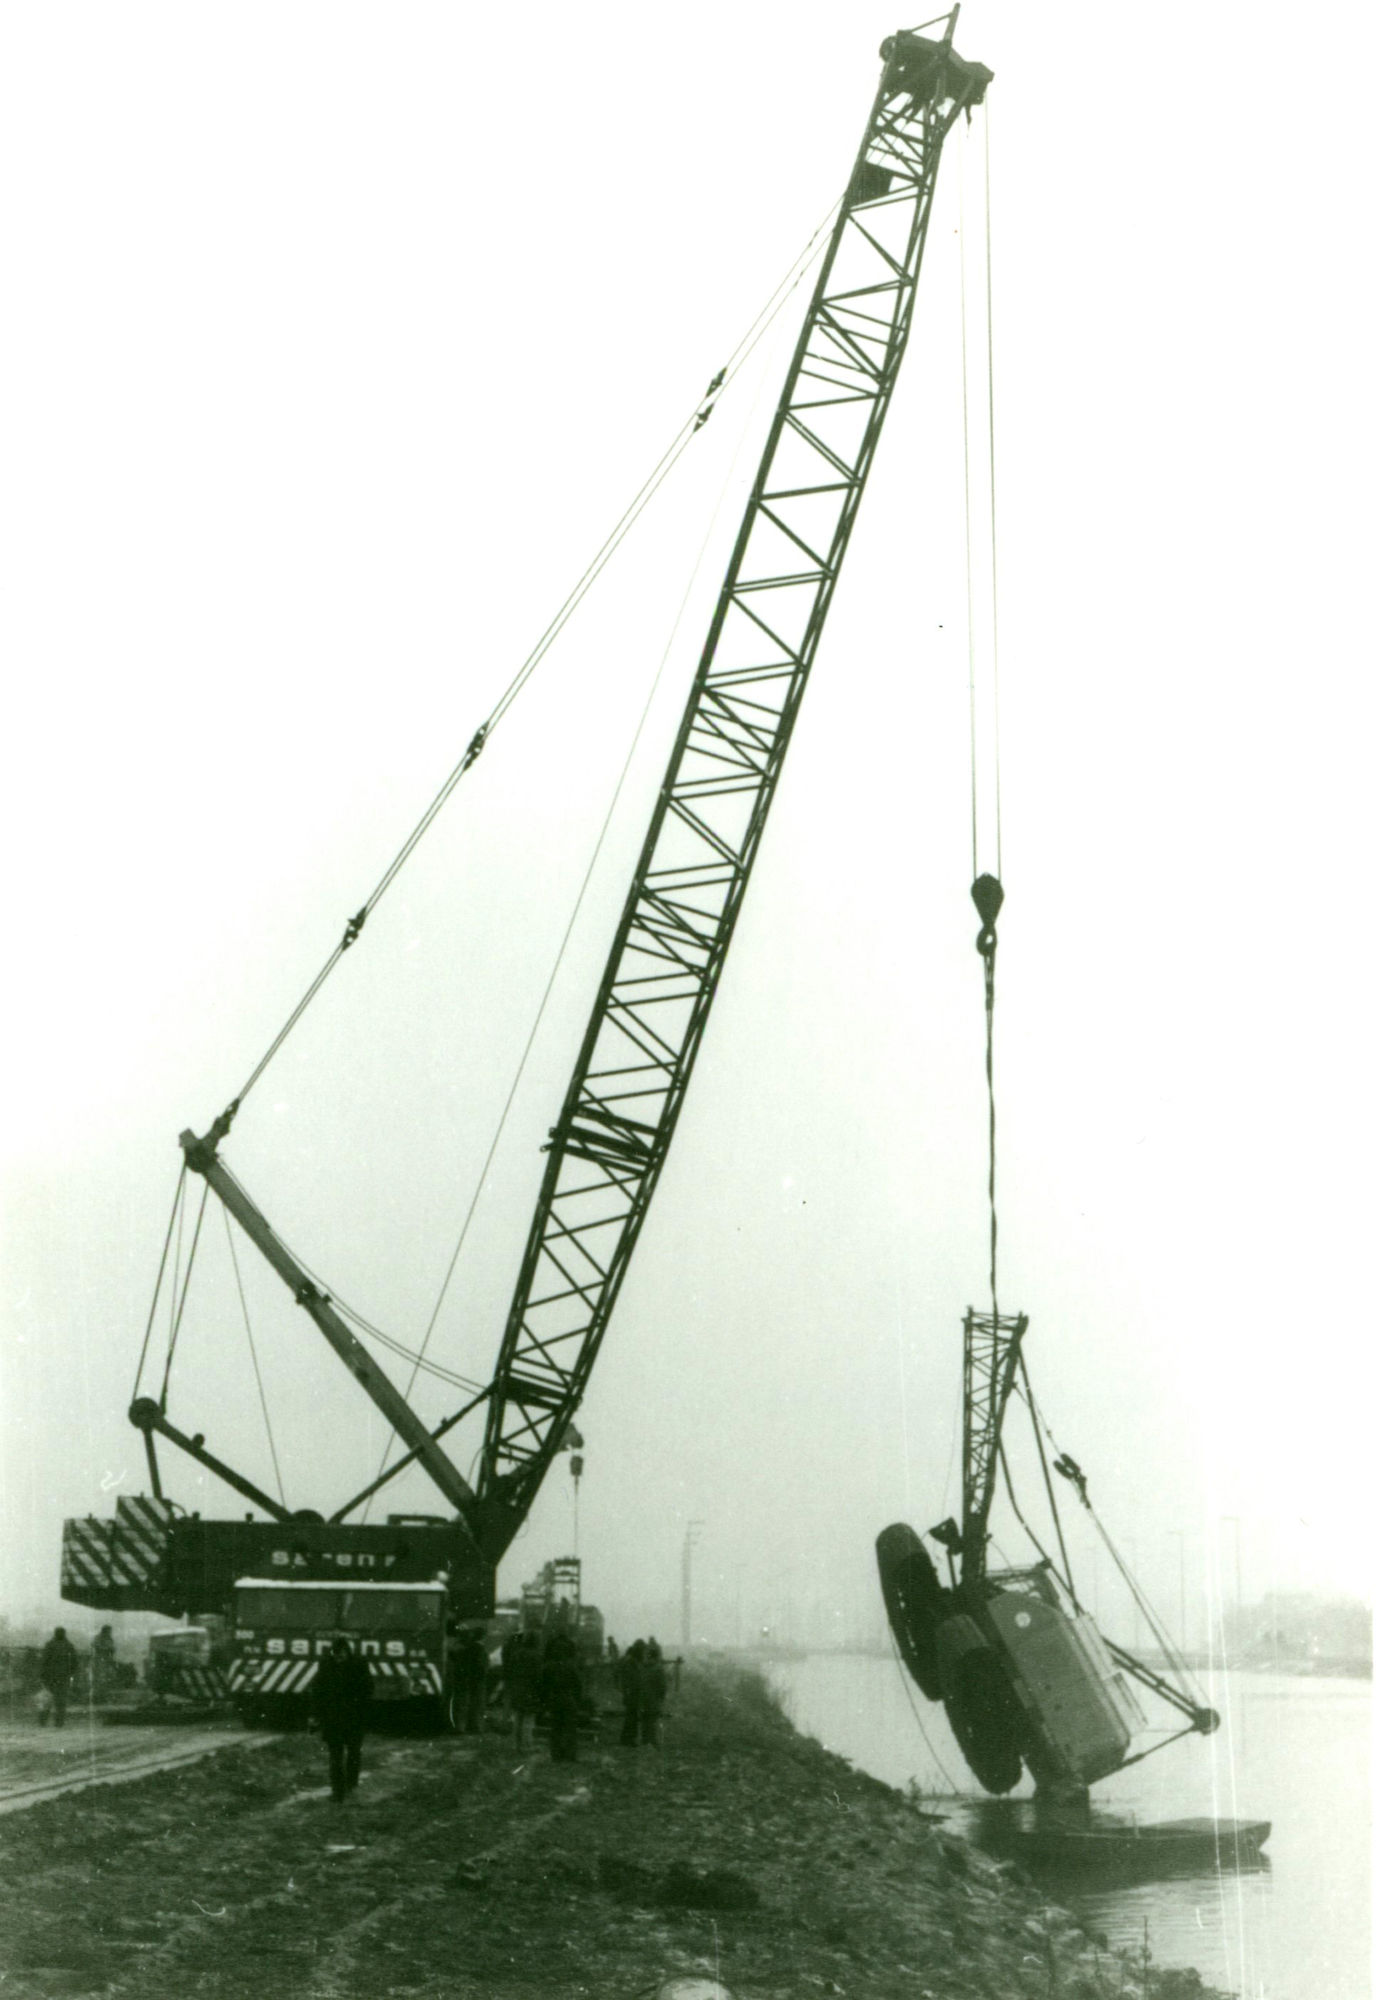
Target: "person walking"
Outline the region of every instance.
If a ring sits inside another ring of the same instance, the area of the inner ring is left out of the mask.
[[[547,1647],[540,1677],[540,1702],[549,1719],[551,1759],[555,1761],[575,1761],[577,1756],[577,1730],[583,1695],[582,1682],[575,1643],[571,1637],[561,1634],[551,1639]]]
[[[369,1717],[371,1698],[371,1677],[366,1663],[354,1654],[348,1640],[340,1634],[331,1641],[329,1653],[320,1661],[312,1688],[312,1709],[328,1754],[331,1793],[338,1804],[358,1785],[361,1762],[361,1745]]]
[[[51,1696],[53,1724],[56,1728],[64,1725],[70,1691],[78,1666],[78,1653],[66,1635],[65,1628],[57,1627],[41,1652],[39,1677],[41,1686]],[[40,1716],[41,1721],[47,1720],[45,1714]]]
[[[667,1695],[668,1681],[667,1671],[658,1642],[653,1637],[647,1642],[641,1673],[640,1698],[640,1743],[658,1747],[659,1723]]]
[[[618,1665],[617,1676],[623,1703],[623,1725],[620,1740],[623,1747],[635,1747],[639,1741],[639,1730],[642,1678],[646,1648],[644,1640],[636,1640],[624,1653]]]

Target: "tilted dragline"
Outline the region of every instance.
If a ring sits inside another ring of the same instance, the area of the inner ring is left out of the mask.
[[[129,1415],[145,1437],[152,1497],[119,1501],[114,1520],[70,1520],[63,1535],[64,1596],[99,1608],[226,1614],[244,1580],[423,1585],[442,1573],[451,1609],[478,1615],[491,1606],[496,1565],[523,1522],[577,1412],[669,1149],[906,348],[943,143],[955,119],[982,101],[991,73],[953,50],[954,12],[923,31],[899,32],[882,45],[883,72],[783,386],[663,782],[548,1150],[547,1163],[492,1379],[475,1399],[431,1431],[421,1420],[335,1302],[275,1232],[222,1155],[238,1100],[202,1135],[182,1134],[184,1161],[280,1277],[405,1447],[385,1477],[418,1463],[452,1509],[451,1518],[366,1524],[350,1518],[383,1481],[375,1479],[329,1514],[289,1510],[169,1418],[166,1395],[136,1398]],[[204,1520],[185,1516],[163,1492],[155,1440],[174,1444],[252,1503],[267,1520]],[[341,1599],[261,1667],[260,1687],[299,1690],[323,1641],[321,1620],[348,1612]],[[455,1466],[443,1438],[477,1404],[486,1404],[486,1432],[473,1484]],[[437,1667],[399,1635],[390,1639],[398,1680],[430,1685]],[[415,1615],[415,1601],[398,1598],[399,1631]],[[340,952],[355,942],[367,907],[347,927]]]

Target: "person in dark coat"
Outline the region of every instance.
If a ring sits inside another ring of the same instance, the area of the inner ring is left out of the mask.
[[[361,1761],[361,1747],[371,1705],[371,1677],[366,1663],[354,1654],[348,1639],[337,1635],[332,1641],[328,1655],[319,1663],[312,1689],[312,1709],[329,1756],[330,1787],[337,1803],[358,1785]]]
[[[507,1708],[513,1719],[515,1747],[519,1752],[524,1746],[526,1728],[538,1705],[542,1652],[540,1638],[534,1631],[517,1631],[508,1638],[502,1649],[502,1673]]]
[[[641,1743],[657,1747],[659,1722],[667,1694],[668,1678],[660,1647],[655,1639],[651,1638],[646,1645],[640,1680],[639,1726]]]
[[[101,1628],[92,1644],[91,1659],[92,1685],[93,1694],[99,1700],[114,1687],[117,1678],[115,1642],[111,1626],[107,1624]]]
[[[549,1720],[551,1758],[556,1761],[574,1761],[577,1756],[577,1728],[583,1697],[582,1681],[574,1641],[566,1635],[557,1635],[549,1641],[540,1675],[540,1703]]]
[[[67,1638],[64,1627],[57,1627],[41,1652],[39,1682],[52,1698],[52,1714],[55,1727],[63,1727],[72,1683],[77,1671],[78,1655],[75,1648]]]
[[[620,1741],[624,1747],[635,1747],[639,1741],[642,1678],[646,1649],[644,1640],[636,1640],[622,1656],[617,1669],[617,1676],[623,1702],[623,1725]]]
[[[481,1732],[486,1703],[488,1658],[481,1627],[470,1627],[462,1630],[454,1652],[453,1665],[455,1700],[455,1725],[467,1734],[477,1734]]]

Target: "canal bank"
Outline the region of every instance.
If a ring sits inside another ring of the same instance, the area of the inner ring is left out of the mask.
[[[234,2000],[375,2000],[403,1994],[460,2000],[633,2000],[673,1975],[716,1976],[741,2000],[803,2000],[822,1993],[874,2000],[995,2000],[1195,1996],[1206,1992],[1194,1975],[1170,1974],[1106,1951],[1029,1886],[951,1837],[909,1800],[797,1734],[757,1676],[712,1664],[686,1673],[661,1749],[621,1750],[613,1730],[572,1764],[552,1764],[544,1747],[519,1757],[505,1738],[369,1739],[365,1780],[354,1802],[337,1809],[323,1789],[320,1745],[306,1736],[228,1753],[208,1764],[51,1803],[0,1825],[0,1861],[8,1891],[0,1918],[0,1962],[7,1994]]]

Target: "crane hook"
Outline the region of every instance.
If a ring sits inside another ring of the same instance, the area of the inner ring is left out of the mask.
[[[984,874],[978,877],[972,886],[971,895],[983,924],[976,941],[976,947],[981,956],[987,959],[992,958],[997,942],[995,924],[1004,900],[1003,887],[995,876]]]

